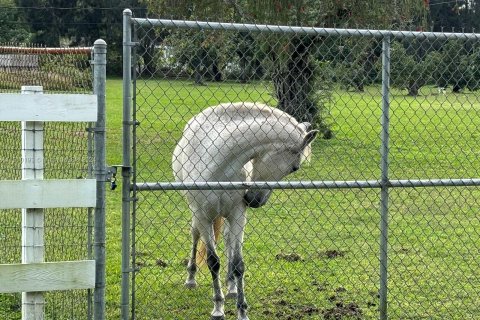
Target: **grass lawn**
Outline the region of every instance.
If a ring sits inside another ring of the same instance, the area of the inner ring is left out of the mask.
[[[246,293],[251,319],[378,319],[379,260],[379,189],[354,189],[350,190],[276,190],[265,207],[250,210],[245,239]],[[480,189],[475,187],[391,189],[390,193],[389,242],[389,319],[480,319]],[[456,94],[436,95],[436,89],[426,87],[417,98],[405,96],[405,92],[393,90],[391,98],[390,175],[391,179],[442,178],[479,178],[480,94],[468,92]],[[137,319],[207,319],[212,308],[210,276],[206,267],[199,270],[197,290],[187,290],[182,286],[186,275],[185,263],[190,247],[189,223],[191,217],[186,203],[178,191],[140,193],[135,215],[135,304]],[[194,115],[208,106],[230,101],[257,101],[274,104],[270,88],[263,83],[209,83],[205,86],[197,86],[185,81],[138,81],[137,140],[137,182],[172,181],[171,154],[186,122]],[[328,118],[334,133],[333,139],[314,141],[312,161],[288,179],[332,180],[378,179],[380,175],[380,88],[371,86],[364,92],[348,92],[338,88],[333,95]],[[121,248],[121,188],[119,176],[119,189],[107,192],[107,319],[118,319],[120,314]],[[107,156],[109,165],[121,164],[122,84],[121,79],[109,79],[107,85]],[[84,317],[85,305],[76,305],[86,299],[83,291],[66,301],[61,293],[47,305],[47,312],[59,306]],[[0,315],[8,315],[8,319],[20,319],[19,295],[0,295]],[[59,213],[55,221],[84,231],[85,221],[70,222],[65,217]],[[235,319],[235,302],[226,301],[227,319]],[[0,249],[17,248],[18,239],[11,243],[3,241]],[[225,268],[225,258],[220,244],[223,273]],[[69,318],[60,311],[55,319]],[[82,235],[73,233],[67,235],[81,240]],[[62,251],[63,240],[55,240]],[[11,260],[19,261],[19,251]]]
[[[378,318],[379,248],[379,190],[361,190],[275,191],[267,206],[250,211],[245,241],[246,291],[251,319],[267,319]],[[479,188],[469,187],[391,189],[390,203],[389,282],[389,313],[391,319],[480,319],[480,263],[477,258],[480,248]],[[419,97],[408,97],[399,91],[393,91],[391,103],[391,120],[390,177],[395,179],[412,178],[466,178],[479,176],[478,135],[480,101],[477,93],[435,95],[426,87]],[[135,225],[136,268],[135,287],[137,319],[206,319],[212,307],[210,277],[205,267],[198,276],[199,288],[195,290],[184,289],[185,263],[190,245],[189,227],[190,213],[179,192],[140,192]],[[196,86],[188,81],[138,81],[137,118],[141,123],[137,131],[137,158],[138,181],[163,181],[172,179],[170,165],[171,153],[186,122],[193,115],[208,106],[230,101],[258,101],[273,103],[269,88],[261,83],[249,84],[225,83]],[[369,87],[364,93],[336,91],[329,109],[329,119],[335,134],[332,140],[315,140],[313,161],[289,179],[322,180],[378,179],[380,175],[380,88]],[[120,190],[108,192],[107,305],[109,319],[119,316],[121,228]],[[107,88],[108,126],[108,164],[121,164],[121,80],[109,80]],[[228,300],[226,308],[228,318],[234,318],[235,303]]]

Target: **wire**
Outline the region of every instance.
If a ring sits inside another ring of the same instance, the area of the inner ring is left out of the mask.
[[[105,24],[105,22],[62,22],[62,25],[101,25]],[[3,23],[8,22],[9,24],[26,25],[30,25],[30,23],[26,22],[10,20],[3,20]],[[58,23],[50,22],[41,22],[37,23],[33,23],[36,25],[58,25]],[[109,22],[106,24],[111,25],[121,25],[124,23],[120,22]]]
[[[433,3],[431,1],[429,5],[431,6],[435,6],[438,5],[447,4],[458,3],[458,0],[453,0],[449,1],[437,2]],[[465,2],[466,4],[466,1]]]
[[[0,6],[0,9],[28,9],[49,10],[53,9],[58,10],[120,10],[122,11],[126,8],[120,7],[82,7],[84,8],[78,7],[40,7],[28,6],[22,7],[18,6]],[[146,10],[146,8],[144,7],[131,7],[127,9],[136,10]]]

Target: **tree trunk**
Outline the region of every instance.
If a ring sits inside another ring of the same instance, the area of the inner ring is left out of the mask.
[[[318,112],[316,104],[312,96],[314,92],[313,85],[315,80],[314,73],[314,67],[310,60],[310,56],[309,47],[305,40],[293,38],[290,43],[291,50],[287,61],[276,61],[275,71],[273,70],[272,78],[275,90],[276,97],[278,100],[278,108],[288,113],[294,117],[300,122],[313,122]]]
[[[204,85],[203,78],[202,66],[200,65],[196,65],[194,69],[194,80],[195,84],[200,85]]]
[[[212,64],[212,72],[214,81],[218,82],[222,81],[222,74],[219,68],[218,67],[218,62],[216,59]]]
[[[414,83],[410,83],[408,90],[408,95],[411,96],[418,96],[420,87],[416,82],[412,82]]]
[[[154,76],[157,71],[157,67],[155,59],[154,60],[155,50],[154,43],[150,43],[143,47],[143,52],[142,56],[144,61],[144,70],[147,74],[147,76],[152,76],[153,74]]]
[[[452,91],[454,93],[458,93],[460,92],[462,88],[459,84],[455,84],[454,86],[453,84]]]

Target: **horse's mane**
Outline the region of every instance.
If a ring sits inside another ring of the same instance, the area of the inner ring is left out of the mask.
[[[248,124],[255,125],[264,123],[268,120],[272,125],[274,122],[281,123],[284,127],[289,126],[295,130],[301,130],[298,122],[294,117],[279,109],[271,107],[265,104],[250,102],[236,102],[234,103],[225,103],[215,106],[207,108],[194,119],[193,118],[189,126],[201,125],[203,119],[208,119],[208,123],[222,123],[226,125],[237,126]]]

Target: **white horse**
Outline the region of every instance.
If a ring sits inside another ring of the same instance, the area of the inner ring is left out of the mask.
[[[259,103],[245,103],[241,102],[210,107],[192,118],[185,127],[183,134],[174,151],[172,160],[174,176],[177,182],[248,181],[276,181],[299,169],[304,153],[316,136],[317,130],[310,130],[310,123],[298,123],[293,117],[282,111]],[[252,189],[250,190],[189,190],[183,191],[193,215],[191,228],[193,244],[187,269],[188,275],[185,285],[190,288],[196,287],[195,275],[197,270],[197,246],[200,239],[205,243],[207,264],[212,276],[214,309],[211,314],[211,320],[224,319],[224,299],[219,278],[220,261],[215,249],[216,245],[216,236],[213,225],[221,219],[225,220],[224,232],[226,252],[228,259],[227,284],[228,297],[237,298],[238,319],[247,320],[247,304],[245,299],[243,282],[244,268],[242,249],[247,207],[258,208],[266,203],[271,193],[272,189]]]

